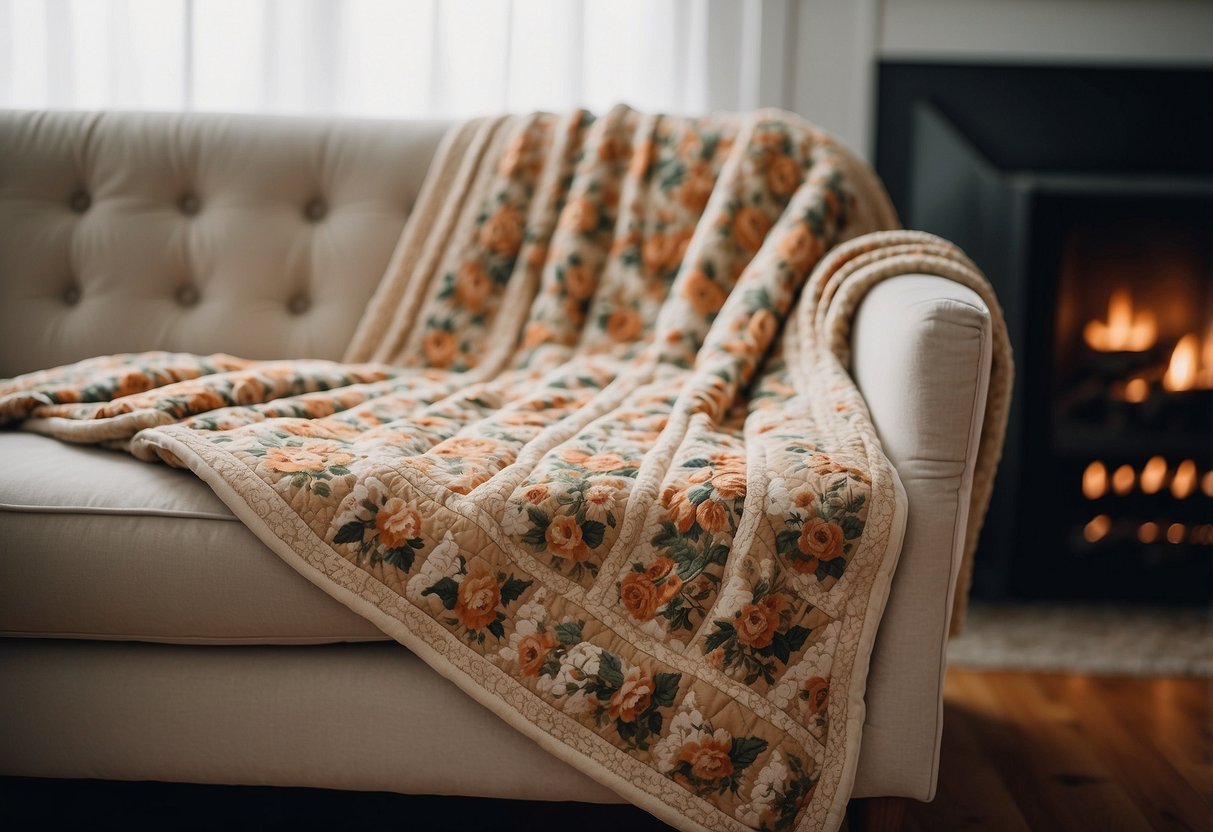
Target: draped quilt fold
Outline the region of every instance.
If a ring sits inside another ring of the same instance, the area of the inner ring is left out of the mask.
[[[1002,320],[985,280],[957,248],[929,235],[898,231],[891,205],[871,171],[826,134],[793,115],[772,111],[695,119],[647,115],[619,106],[603,116],[537,114],[473,120],[447,135],[393,259],[342,363],[149,353],[105,357],[0,382],[0,420],[73,441],[103,443],[192,470],[278,555],[339,601],[363,615],[540,745],[681,830],[834,829],[841,824],[855,773],[868,660],[900,547],[906,514],[904,494],[845,366],[850,319],[865,290],[890,275],[924,271],[964,282],[982,295],[994,314],[995,363],[970,516],[969,550],[985,511],[1006,417],[1010,366]]]

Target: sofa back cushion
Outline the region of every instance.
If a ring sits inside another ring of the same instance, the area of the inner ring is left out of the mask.
[[[165,349],[200,353],[225,352],[252,358],[293,357],[340,358],[393,249],[446,125],[439,122],[338,121],[202,114],[9,112],[0,112],[0,378],[107,353]]]

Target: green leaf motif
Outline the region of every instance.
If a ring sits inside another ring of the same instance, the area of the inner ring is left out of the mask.
[[[675,697],[682,677],[682,673],[658,673],[653,677],[654,685],[654,691],[652,695],[652,702],[661,707],[671,707]],[[659,727],[653,730],[660,730]]]
[[[733,763],[736,771],[750,766],[766,748],[768,744],[766,740],[755,737],[745,737],[743,738],[733,738],[729,756]]]
[[[621,660],[611,652],[603,650],[601,654],[599,670],[598,676],[604,681],[616,688],[623,684],[624,677],[622,671]]]
[[[579,621],[566,621],[555,626],[555,634],[557,639],[561,644],[572,645],[582,642],[582,632],[583,622]]]
[[[596,548],[602,543],[605,531],[605,525],[597,521],[588,520],[581,524],[582,536],[584,542],[591,548]]]
[[[518,599],[528,587],[532,585],[533,581],[529,580],[523,580],[512,577],[501,586],[500,595],[502,603],[507,605]]]
[[[364,530],[364,524],[360,521],[356,520],[347,523],[340,528],[334,538],[334,544],[341,544],[357,542],[361,542]]]
[[[732,624],[725,620],[716,620],[714,623],[718,629],[706,637],[704,650],[705,654],[709,653],[733,638],[735,634],[735,630]]]
[[[458,597],[459,584],[451,577],[444,577],[436,583],[423,591],[421,596],[437,595],[442,602],[445,609],[452,610],[456,605]]]

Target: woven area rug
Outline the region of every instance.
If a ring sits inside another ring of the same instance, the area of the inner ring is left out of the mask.
[[[1059,604],[974,604],[970,607],[964,634],[949,643],[950,666],[980,669],[1048,671],[1127,676],[1189,676],[1213,678],[1213,610],[1189,607],[1177,608],[1069,605]]]

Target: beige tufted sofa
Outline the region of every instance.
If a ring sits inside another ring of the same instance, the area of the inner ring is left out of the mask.
[[[194,476],[99,449],[70,446],[39,436],[5,432],[0,447],[0,774],[305,786],[596,802],[619,800],[608,789],[556,761],[280,561]],[[439,123],[294,120],[234,116],[0,112],[0,377],[111,352],[166,349],[260,357],[339,357],[390,256],[444,127]],[[883,283],[864,301],[854,331],[854,372],[909,496],[910,514],[904,549],[872,661],[856,796],[932,797],[937,775],[946,638],[990,363],[990,319],[976,294],[937,277],[906,276]]]

